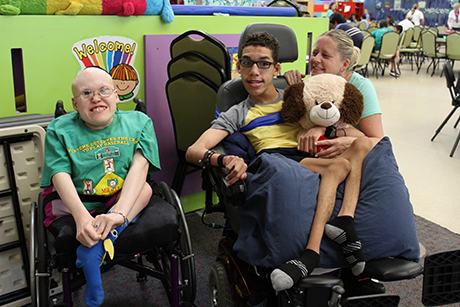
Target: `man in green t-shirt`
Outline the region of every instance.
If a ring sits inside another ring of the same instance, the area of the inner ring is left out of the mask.
[[[62,205],[47,204],[45,208],[46,215],[45,224],[48,228],[59,217],[71,213],[76,223],[76,238],[81,244],[77,250],[77,266],[83,268],[87,282],[85,301],[88,306],[98,306],[102,303],[104,295],[102,287],[99,265],[105,252],[103,240],[113,241],[139,213],[148,203],[152,195],[152,189],[146,181],[147,174],[160,170],[158,150],[152,122],[149,117],[140,112],[125,112],[117,110],[118,96],[111,77],[107,72],[97,67],[88,67],[79,73],[72,84],[73,97],[72,102],[75,112],[60,116],[51,122],[47,130],[45,145],[45,161],[41,185],[46,191],[52,188],[57,191],[62,201]],[[90,212],[100,204],[83,203],[78,194],[88,195],[107,196],[112,205],[107,213],[93,217]]]

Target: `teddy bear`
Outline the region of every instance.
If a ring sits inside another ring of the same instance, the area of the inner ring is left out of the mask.
[[[359,90],[353,85],[349,83],[342,77],[330,74],[322,74],[311,77],[303,82],[291,85],[284,90],[283,104],[281,114],[285,122],[298,122],[302,127],[298,134],[298,140],[310,129],[316,126],[321,126],[326,127],[333,126],[338,129],[345,128],[349,125],[356,125],[360,120],[364,107],[363,96]]]

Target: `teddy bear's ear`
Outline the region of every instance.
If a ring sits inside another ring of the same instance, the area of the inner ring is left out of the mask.
[[[284,102],[282,107],[281,114],[285,122],[295,122],[299,121],[302,116],[306,113],[306,109],[305,105],[303,101],[303,92],[304,84],[305,83],[301,82],[288,86],[284,92],[283,98]]]
[[[352,125],[356,125],[359,121],[362,115],[364,107],[363,96],[359,90],[353,85],[347,82],[345,85],[344,96],[343,100],[340,107],[341,118],[344,122]]]

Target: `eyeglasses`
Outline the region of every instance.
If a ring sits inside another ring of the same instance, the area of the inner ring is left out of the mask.
[[[96,92],[102,97],[105,98],[110,97],[113,93],[114,91],[115,90],[108,87],[103,87],[96,91],[87,90],[80,92],[81,93],[73,98],[81,97],[79,98],[82,100],[89,100],[94,96]]]
[[[252,67],[255,63],[259,69],[267,69],[275,62],[263,61],[254,61],[247,59],[239,59],[239,62],[241,66],[246,67]]]

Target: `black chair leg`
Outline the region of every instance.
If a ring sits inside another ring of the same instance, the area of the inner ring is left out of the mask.
[[[454,126],[454,128],[457,128],[457,126],[460,120],[460,115],[456,122]]]
[[[460,131],[453,146],[452,150],[450,154],[450,157],[453,157],[454,154],[458,144],[460,140]]]
[[[434,135],[431,140],[432,142],[435,138],[443,128],[447,122],[451,117],[454,113],[458,107],[454,107],[454,108],[448,115],[441,124],[436,131],[435,135]],[[460,121],[460,116],[459,119]],[[458,123],[458,120],[457,121]]]

